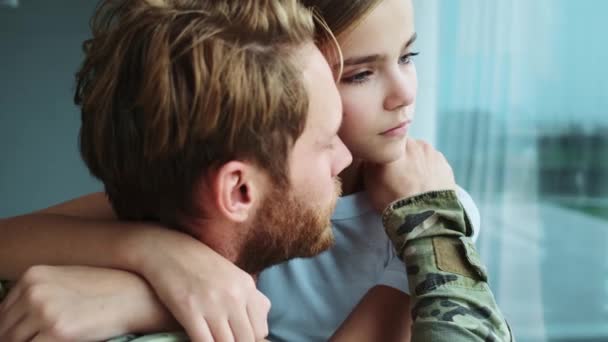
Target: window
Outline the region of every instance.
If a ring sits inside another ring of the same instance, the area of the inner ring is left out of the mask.
[[[608,341],[608,108],[608,47],[606,43],[604,19],[608,2],[600,0],[504,0],[482,1],[476,0],[440,1],[416,0],[418,34],[423,45],[418,69],[422,102],[416,117],[429,116],[434,123],[433,140],[452,165],[459,184],[469,191],[481,209],[482,229],[478,245],[491,273],[491,286],[519,341]],[[423,75],[428,72],[434,77],[430,80]]]

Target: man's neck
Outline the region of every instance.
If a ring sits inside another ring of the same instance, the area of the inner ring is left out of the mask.
[[[197,219],[187,223],[188,232],[196,239],[210,248],[234,264],[238,258],[241,239],[236,233],[236,229],[229,223],[218,220],[206,219]]]
[[[233,263],[238,267],[242,269],[243,265],[239,265],[237,261],[240,255],[240,249],[242,246],[239,237],[230,237],[226,235],[221,236],[215,235],[216,239],[199,240],[207,245],[229,261]],[[257,284],[259,273],[249,273]]]

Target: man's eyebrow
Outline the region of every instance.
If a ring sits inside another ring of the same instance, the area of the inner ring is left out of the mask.
[[[344,60],[343,64],[346,68],[346,66],[351,66],[355,65],[372,63],[379,62],[386,57],[378,54],[372,54],[374,55],[360,56],[352,57]],[[416,41],[417,37],[417,33],[414,33],[404,45],[403,50],[409,48]],[[336,66],[333,67],[336,68]]]

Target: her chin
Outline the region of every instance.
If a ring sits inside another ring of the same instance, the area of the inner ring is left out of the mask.
[[[367,161],[372,163],[379,164],[387,164],[395,161],[401,158],[405,155],[405,143],[400,144],[395,144],[395,146],[386,146],[382,149],[373,150],[370,154],[370,158],[366,158]]]

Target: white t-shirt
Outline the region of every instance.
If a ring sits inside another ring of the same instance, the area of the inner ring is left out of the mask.
[[[380,215],[373,209],[365,193],[361,192],[339,198],[332,220],[336,244],[332,248],[313,258],[294,259],[271,268],[261,273],[258,282],[258,287],[271,301],[272,305],[269,317],[270,341],[285,341],[289,342],[308,341],[327,341],[339,326],[348,316],[364,295],[374,286],[385,285],[409,293],[405,264],[395,255],[394,249],[383,228]],[[480,218],[478,209],[468,193],[459,187],[458,196],[474,228],[473,240],[476,240],[480,225]]]

